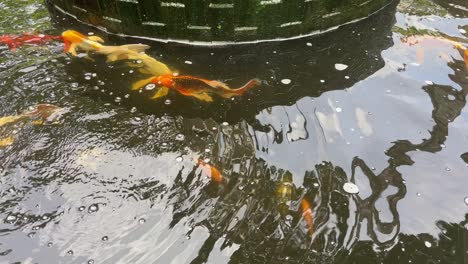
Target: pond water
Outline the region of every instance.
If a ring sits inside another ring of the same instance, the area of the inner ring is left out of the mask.
[[[206,103],[172,92],[161,100],[150,100],[152,90],[129,91],[130,84],[142,77],[124,64],[106,64],[100,57],[93,60],[66,56],[60,43],[23,46],[14,51],[0,45],[0,116],[15,116],[37,104],[52,104],[62,108],[53,119],[41,124],[26,121],[12,122],[0,127],[0,139],[10,138],[0,149],[0,263],[440,263],[468,263],[468,111],[465,105],[468,92],[468,70],[461,51],[445,38],[468,45],[468,3],[464,0],[403,0],[387,7],[369,18],[328,33],[291,41],[229,47],[189,47],[177,44],[146,43],[152,46],[148,53],[183,73],[226,82],[235,87],[255,78],[262,79],[262,85],[233,100],[215,99],[214,103]],[[19,34],[33,31],[56,35],[69,28],[100,35],[109,43],[117,45],[141,41],[106,35],[71,20],[51,19],[41,0],[5,0],[0,3],[0,33]]]

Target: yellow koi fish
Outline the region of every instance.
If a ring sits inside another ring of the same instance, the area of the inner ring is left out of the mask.
[[[79,51],[88,52],[93,52],[104,55],[110,55],[117,52],[125,51],[142,52],[150,48],[148,45],[140,44],[132,44],[117,46],[109,46],[103,45],[104,41],[103,39],[97,36],[86,36],[79,32],[72,30],[68,30],[62,33],[62,37],[65,44],[64,51],[69,53],[76,57]]]
[[[0,119],[0,127],[9,124],[15,123],[24,120],[32,119],[31,123],[35,125],[41,125],[47,120],[51,118],[53,114],[57,113],[57,112],[62,109],[54,105],[48,104],[39,104],[32,108],[32,110],[28,110],[18,115],[2,117]],[[0,138],[0,147],[8,146],[13,144],[15,140],[14,136],[10,135],[5,138]]]
[[[78,51],[91,52],[107,56],[107,63],[118,61],[127,60],[127,64],[132,67],[137,68],[138,71],[144,74],[155,76],[166,74],[172,74],[172,71],[164,64],[142,52],[150,48],[150,46],[142,44],[132,44],[117,46],[108,46],[101,44],[104,43],[102,38],[95,36],[86,36],[74,30],[68,30],[62,33],[62,35],[65,45],[64,51],[77,57]]]

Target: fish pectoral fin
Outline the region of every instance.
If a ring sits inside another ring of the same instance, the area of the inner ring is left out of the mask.
[[[92,41],[94,41],[100,43],[104,43],[104,40],[101,38],[97,36],[89,36],[88,39]]]
[[[150,83],[151,83],[151,82],[154,77],[152,77],[142,80],[136,82],[132,84],[131,90],[137,90],[145,86]]]
[[[66,51],[69,53],[74,56],[77,56],[77,45],[74,43],[73,43],[68,47],[70,48]]]
[[[209,95],[206,93],[198,93],[190,95],[202,101],[209,102],[213,102],[213,98]]]
[[[112,53],[108,55],[106,61],[106,63],[109,63],[114,62],[118,60],[119,60],[120,53]]]
[[[154,96],[150,98],[153,99],[157,99],[161,97],[163,97],[167,95],[169,91],[169,88],[165,87],[161,87],[155,94],[156,95],[152,95]]]
[[[83,58],[90,61],[94,62],[95,60],[87,53]]]

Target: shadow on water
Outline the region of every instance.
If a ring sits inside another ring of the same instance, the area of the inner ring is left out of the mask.
[[[122,65],[115,65],[111,68],[99,59],[95,61],[61,57],[42,67],[58,69],[56,87],[39,84],[43,74],[34,70],[18,77],[25,84],[37,84],[38,88],[22,91],[17,82],[2,76],[6,84],[29,98],[21,107],[45,99],[70,109],[59,123],[39,127],[15,126],[3,128],[14,130],[19,139],[17,144],[0,151],[1,212],[5,220],[0,226],[1,256],[11,261],[31,259],[43,263],[83,263],[92,258],[98,263],[406,263],[462,263],[467,260],[468,216],[462,221],[455,221],[459,216],[438,214],[439,221],[426,220],[427,233],[407,224],[416,214],[425,217],[425,207],[413,199],[415,187],[425,182],[413,182],[423,173],[427,182],[440,182],[440,175],[432,176],[420,155],[441,154],[446,148],[450,127],[462,114],[466,104],[468,85],[463,62],[455,59],[448,63],[449,79],[460,88],[433,83],[422,86],[413,82],[410,66],[388,59],[405,51],[395,50],[384,60],[382,54],[398,40],[391,31],[394,22],[395,4],[366,20],[339,29],[335,32],[300,40],[226,48],[197,48],[152,43],[151,54],[183,73],[223,80],[236,87],[254,77],[264,80],[264,85],[241,98],[207,105],[174,93],[170,95],[171,104],[149,100],[149,91],[129,92],[128,87],[138,76]],[[197,163],[197,159],[208,159],[222,174],[221,184],[211,180],[208,175]],[[310,201],[314,222],[312,235],[301,208],[302,199]],[[347,193],[342,186],[349,182],[356,183],[361,191],[357,194]],[[404,203],[408,200],[421,210],[413,213]],[[459,161],[468,160],[465,150],[455,155]],[[111,43],[125,43],[123,39],[107,35]],[[349,65],[343,72],[335,69],[336,63]],[[2,91],[3,95],[16,100],[17,93]],[[428,201],[443,209],[436,198]],[[291,84],[282,84],[282,79],[291,79]],[[377,105],[377,111],[371,113],[372,103]],[[416,130],[429,128],[427,133],[411,131]],[[419,121],[431,115],[431,122]],[[445,180],[443,184],[457,190]],[[417,99],[428,100],[419,105]],[[407,171],[416,167],[416,174]]]

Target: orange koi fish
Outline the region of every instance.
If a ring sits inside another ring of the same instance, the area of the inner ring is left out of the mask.
[[[437,42],[448,43],[452,45],[457,49],[463,52],[464,61],[467,68],[468,68],[468,48],[463,45],[462,43],[449,39],[442,37],[432,36],[428,35],[425,35],[421,36],[413,36],[402,38],[402,42],[405,43],[409,44],[411,46],[424,43],[427,42]],[[422,48],[418,48],[417,53],[418,63],[422,64],[424,56],[424,51]]]
[[[212,102],[214,99],[209,95],[212,93],[218,94],[220,96],[226,98],[230,98],[234,96],[240,96],[240,95],[261,83],[258,79],[253,79],[243,86],[237,89],[232,89],[222,82],[212,80],[208,80],[191,76],[176,76],[169,74],[167,74],[140,81],[134,84],[132,88],[134,90],[141,88],[146,84],[151,83],[162,86],[156,94],[151,98],[154,99],[167,95],[169,89],[173,89],[186,96],[191,96],[206,102]]]
[[[0,43],[7,45],[10,50],[15,50],[20,47],[24,45],[36,45],[48,43],[58,40],[62,40],[62,36],[54,36],[50,35],[40,34],[35,35],[30,33],[26,33],[22,35],[14,35],[8,34],[0,36]]]
[[[200,166],[202,166],[202,172],[206,175],[210,177],[214,182],[218,183],[222,183],[223,181],[223,177],[220,171],[215,167],[207,163],[200,159],[199,159],[197,164]]]
[[[303,198],[301,202],[301,206],[303,214],[304,219],[306,222],[309,229],[309,234],[312,235],[314,231],[314,226],[313,219],[312,210],[308,201],[304,198]]]

